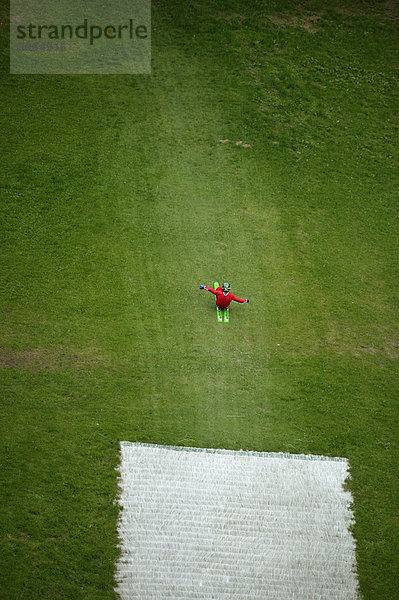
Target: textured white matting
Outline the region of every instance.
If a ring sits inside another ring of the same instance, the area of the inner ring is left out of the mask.
[[[121,442],[121,485],[119,533],[122,551],[117,570],[117,590],[123,600],[228,600],[354,600],[357,596],[357,577],[355,571],[355,545],[349,529],[352,521],[351,494],[342,488],[348,473],[348,460],[323,457],[160,446]]]

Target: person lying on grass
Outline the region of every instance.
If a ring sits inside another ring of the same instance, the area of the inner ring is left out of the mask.
[[[212,288],[202,285],[200,285],[200,289],[204,289],[216,295],[216,306],[219,308],[228,308],[232,300],[241,303],[248,303],[250,299],[242,299],[238,298],[230,292],[230,284],[226,282],[221,286],[219,286],[216,290]]]

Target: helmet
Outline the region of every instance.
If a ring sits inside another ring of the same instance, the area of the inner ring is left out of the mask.
[[[225,292],[229,292],[230,288],[230,284],[227,282],[226,282],[222,284],[222,290]]]

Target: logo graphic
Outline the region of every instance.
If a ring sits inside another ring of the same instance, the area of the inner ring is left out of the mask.
[[[89,3],[84,0],[39,0],[10,0],[10,73],[23,73],[52,74],[56,73],[81,74],[90,73],[151,74],[151,9],[150,0],[93,0]]]

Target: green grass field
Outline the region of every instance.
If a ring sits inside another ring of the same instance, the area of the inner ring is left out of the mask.
[[[394,600],[399,597],[398,542],[398,362],[399,354],[397,278],[398,90],[398,3],[373,0],[291,1],[202,0],[197,2],[152,0],[152,76],[8,75],[8,7],[2,2],[1,187],[1,352],[1,499],[0,598],[7,600],[102,600],[115,598],[113,576],[117,555],[117,471],[120,440],[206,447],[322,454],[350,458],[359,580],[364,600]],[[232,305],[229,324],[217,322],[213,296],[198,286],[228,279],[236,296],[251,298],[248,305]]]

